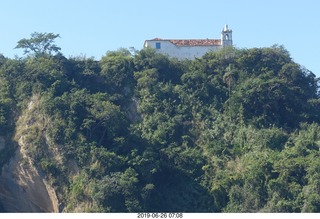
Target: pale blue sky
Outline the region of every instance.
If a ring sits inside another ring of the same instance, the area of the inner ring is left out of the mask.
[[[161,38],[184,39],[211,38],[220,38],[220,32],[226,22],[233,31],[233,40],[235,45],[240,48],[267,47],[276,44],[284,45],[295,61],[312,71],[320,77],[319,43],[320,37],[320,0],[197,0],[161,0],[156,1],[146,0],[59,0],[11,0],[1,2],[0,11],[1,28],[0,45],[0,53],[13,58],[15,54],[22,56],[22,51],[13,49],[16,45],[17,41],[23,38],[28,38],[32,32],[51,32],[62,35],[56,42],[62,49],[62,53],[67,57],[72,56],[84,55],[100,59],[107,51],[116,50],[121,47],[141,49],[145,40],[157,37]]]

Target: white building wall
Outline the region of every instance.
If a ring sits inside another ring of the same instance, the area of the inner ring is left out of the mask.
[[[190,59],[190,60],[201,57],[207,53],[209,52],[218,50],[222,46],[177,46],[172,43],[168,40],[161,40],[157,41],[146,41],[145,47],[150,47],[155,49],[160,53],[163,54],[171,56],[169,57],[174,57],[181,60],[186,59]],[[160,49],[156,49],[156,44],[156,43],[160,43]]]

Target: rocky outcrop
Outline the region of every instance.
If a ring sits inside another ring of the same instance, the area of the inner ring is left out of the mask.
[[[0,178],[0,206],[2,206],[2,210],[8,212],[58,212],[59,210],[58,206],[59,204],[54,188],[49,184],[45,176],[37,166],[34,161],[30,156],[31,152],[30,151],[32,147],[30,139],[27,135],[30,131],[31,126],[38,122],[38,126],[44,125],[40,122],[39,124],[37,108],[39,105],[39,98],[33,97],[28,106],[28,108],[19,119],[17,123],[17,129],[15,139],[18,144],[18,147],[14,155],[9,162],[3,166]],[[4,148],[3,144],[1,147]]]
[[[9,164],[5,165],[2,170],[2,174],[0,180],[0,198],[1,204],[4,210],[8,212],[58,212],[58,201],[54,189],[49,185],[44,176],[40,174],[37,170],[29,161],[25,159],[19,150],[18,150],[15,155],[10,161]]]
[[[0,136],[0,152],[5,149],[5,138],[2,136]]]
[[[134,123],[135,122],[141,121],[141,116],[138,112],[138,107],[139,103],[137,98],[135,97],[134,97],[129,102],[126,111],[125,109],[126,114],[130,121],[130,122]]]

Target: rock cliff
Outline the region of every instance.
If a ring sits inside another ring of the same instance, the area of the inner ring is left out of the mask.
[[[43,122],[39,121],[39,112],[38,114],[39,101],[39,97],[33,97],[28,105],[28,107],[22,114],[18,120],[14,140],[18,145],[16,152],[9,162],[3,166],[0,178],[0,205],[5,212],[58,212],[59,210],[58,205],[59,203],[54,189],[47,180],[44,173],[39,169],[31,157],[33,145],[31,140],[28,135],[35,126],[39,127],[40,126],[44,127]],[[2,139],[1,144],[2,151],[5,147],[5,143]]]

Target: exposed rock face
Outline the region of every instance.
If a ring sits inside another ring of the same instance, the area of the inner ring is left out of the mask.
[[[18,143],[18,147],[13,158],[12,157],[8,164],[3,166],[0,178],[0,204],[5,212],[59,212],[58,204],[59,204],[55,191],[47,181],[45,176],[36,166],[30,156],[30,148],[32,148],[30,137],[28,140],[27,136],[30,131],[29,129],[33,124],[37,122],[37,108],[38,98],[34,97],[30,102],[28,108],[23,115],[19,118],[15,139]],[[4,148],[3,144],[1,147]]]
[[[58,201],[54,189],[49,185],[41,174],[37,171],[35,167],[22,157],[21,152],[18,150],[15,155],[8,164],[3,167],[2,174],[0,180],[0,202],[3,207],[4,211],[11,212],[58,212]]]
[[[138,112],[138,107],[139,103],[137,99],[134,96],[129,103],[128,106],[128,107],[126,111],[126,113],[128,117],[131,122],[136,122],[141,120],[142,119],[140,114]]]
[[[4,148],[5,150],[5,140],[3,136],[0,136],[0,153]]]

